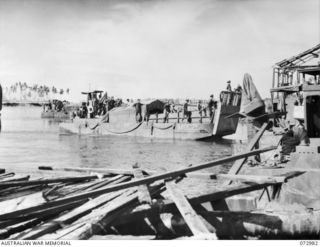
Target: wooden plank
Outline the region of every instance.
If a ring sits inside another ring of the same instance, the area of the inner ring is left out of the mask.
[[[74,222],[69,226],[62,229],[54,234],[45,235],[40,238],[45,239],[86,239],[90,238],[93,234],[97,234],[101,229],[111,221],[115,220],[126,211],[133,208],[137,204],[138,200],[138,193],[135,191],[132,195],[129,189],[128,191],[122,194],[122,195],[107,203],[81,218]],[[154,195],[160,193],[163,183],[151,187],[150,190],[151,194]]]
[[[80,204],[80,206],[69,212],[56,218],[52,221],[46,223],[33,229],[25,234],[20,234],[19,237],[21,239],[34,239],[57,230],[62,226],[71,223],[81,217],[89,213],[93,210],[123,194],[123,191],[117,191],[112,193],[102,195],[87,202]],[[111,181],[113,184],[118,183],[120,179]],[[131,189],[131,193],[135,193],[135,189]]]
[[[210,233],[210,232],[197,214],[189,203],[185,196],[183,194],[177,187],[174,181],[172,180],[166,182],[166,187],[169,194],[172,200],[173,200],[181,214],[194,236],[201,235],[210,235],[212,240],[213,239],[217,240],[217,237],[215,233]]]
[[[269,121],[268,123],[264,123],[260,129],[252,139],[247,146],[247,147],[246,151],[249,152],[254,149],[255,146],[258,142],[267,128],[269,127]],[[238,159],[229,170],[228,174],[238,174],[242,167],[246,161],[248,157],[243,157],[242,159]],[[228,185],[226,184],[231,184],[231,181],[229,181],[224,184]]]
[[[187,199],[191,205],[198,205],[207,202],[212,202],[221,200],[232,196],[250,192],[260,190],[265,188],[271,185],[275,185],[272,183],[268,183],[264,184],[245,184],[234,186],[228,186],[228,188],[210,193],[202,194],[195,196],[187,197]],[[116,222],[111,222],[111,224],[118,225],[125,224],[135,220],[139,218],[147,216],[154,213],[158,213],[157,208],[152,208],[138,207],[132,211],[125,213],[122,218],[118,218]],[[176,207],[174,201],[166,199],[161,202],[162,212],[171,212],[176,210]]]
[[[8,200],[0,202],[1,213],[9,213],[13,212],[13,213],[17,210],[19,210],[31,207],[37,205],[45,203],[46,201],[43,196],[42,192],[38,192],[24,196]]]
[[[113,184],[117,184],[128,180],[131,178],[128,176],[122,175],[118,175],[111,178],[108,178],[103,180],[95,181],[91,183],[87,186],[77,188],[68,192],[62,196],[68,196],[76,194],[80,192],[89,191],[91,191],[97,189]]]
[[[75,225],[84,224],[81,228],[77,228],[77,229],[63,236],[59,236],[59,239],[86,239],[90,238],[93,234],[97,234],[94,229],[97,225],[99,225],[103,218],[108,217],[114,212],[135,202],[137,202],[138,196],[136,192],[132,194],[130,190],[121,195],[111,202],[106,204],[90,214],[82,218],[75,222]],[[73,225],[69,226],[73,228]]]
[[[44,189],[45,186],[41,185],[34,185],[34,186],[16,187],[9,188],[1,190],[0,191],[0,202],[12,199],[15,199],[19,197],[28,195]]]
[[[12,177],[8,177],[1,179],[0,183],[0,187],[3,184],[11,182],[22,181],[29,180],[30,176],[28,175],[16,175]]]
[[[93,210],[123,194],[123,191],[118,191],[100,196],[85,203],[71,211],[56,218],[51,221],[47,222],[42,225],[35,228],[25,234],[19,235],[19,239],[35,239],[40,237],[46,234],[51,233],[59,229],[63,226],[71,223],[81,217],[89,213]],[[130,192],[134,194],[134,189]],[[130,193],[129,191],[125,193]]]
[[[81,201],[77,202],[76,202],[46,210],[40,212],[36,212],[31,214],[27,216],[12,220],[13,221],[5,222],[1,223],[2,226],[0,230],[0,238],[2,239],[7,238],[11,235],[16,234],[20,235],[24,230],[29,231],[29,228],[31,228],[48,219],[64,211],[75,207],[81,203]],[[15,238],[18,239],[20,238]]]
[[[149,190],[148,185],[141,185],[139,186],[138,187],[138,194],[139,202],[143,204],[146,203],[151,205],[152,203],[152,199]],[[139,168],[137,164],[133,166],[133,172],[134,176],[136,179],[140,179],[144,178],[144,176],[141,169]]]
[[[15,176],[15,173],[7,173],[0,175],[0,180],[2,180],[2,179],[10,177]]]
[[[111,178],[106,179],[86,188],[86,190],[95,190],[105,186],[113,184],[117,184],[125,181],[130,180],[130,178],[129,176],[121,175],[117,175]]]
[[[218,159],[213,161],[200,164],[190,167],[180,169],[173,171],[136,180],[110,186],[106,188],[96,190],[82,193],[64,198],[49,202],[39,206],[27,209],[28,210],[38,210],[42,208],[57,206],[71,201],[94,197],[107,193],[128,188],[145,184],[150,184],[156,181],[168,178],[172,178],[180,176],[187,173],[211,167],[223,164],[224,163],[232,161],[246,157],[275,149],[276,147],[272,146],[267,148],[256,150],[247,153],[239,154],[234,156]],[[14,213],[0,214],[0,220],[3,219],[13,218],[18,216],[24,213],[24,210],[19,210]]]
[[[98,176],[96,175],[92,176],[86,176],[72,177],[56,178],[50,179],[34,180],[15,182],[0,182],[0,188],[5,188],[12,187],[23,186],[38,185],[54,183],[65,182],[76,182],[90,180],[94,179],[98,179]]]
[[[287,180],[285,176],[267,176],[249,175],[242,175],[224,174],[219,174],[215,176],[217,177],[215,178],[222,179],[229,179],[235,181],[249,182],[258,183],[283,183]]]
[[[99,168],[81,167],[63,167],[65,168],[50,166],[39,166],[38,169],[41,170],[63,171],[81,172],[84,173],[96,173],[94,172],[105,174],[114,175],[112,174],[119,175],[133,175],[133,171],[128,169],[119,169],[103,168]]]

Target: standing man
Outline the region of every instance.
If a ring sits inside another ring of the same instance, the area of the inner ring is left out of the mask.
[[[232,91],[231,85],[231,81],[229,79],[227,82],[227,86],[226,90],[230,92]]]
[[[140,99],[138,99],[136,105],[135,103],[136,115],[136,122],[139,123],[142,121],[142,105]]]
[[[183,120],[185,116],[186,117],[189,124],[190,122],[191,124],[191,111],[189,111],[189,101],[187,98],[186,101],[183,106]]]
[[[208,103],[208,107],[207,108],[209,112],[210,122],[211,124],[213,121],[215,110],[215,106],[214,95],[212,95],[214,94],[210,95],[210,99]]]
[[[199,99],[198,104],[197,106],[200,118],[199,122],[202,123],[202,114],[203,110],[202,101],[200,100]]]
[[[167,100],[164,106],[164,123],[168,123],[169,121],[170,108],[171,108],[169,101],[170,100]]]

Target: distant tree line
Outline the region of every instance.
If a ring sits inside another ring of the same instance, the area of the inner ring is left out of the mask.
[[[29,98],[30,96],[31,98],[32,93],[36,93],[39,97],[43,97],[48,95],[49,93],[54,94],[58,94],[62,95],[65,94],[69,94],[70,90],[69,88],[65,89],[59,89],[53,86],[52,87],[45,85],[41,85],[37,84],[29,85],[25,82],[17,82],[12,85],[4,88],[4,93],[10,94],[14,94],[20,92],[24,94],[25,92]]]

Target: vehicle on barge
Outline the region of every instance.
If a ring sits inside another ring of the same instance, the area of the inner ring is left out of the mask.
[[[48,102],[44,104],[43,105],[43,110],[41,113],[41,118],[44,119],[49,119],[60,120],[60,121],[72,119],[73,113],[73,112],[77,110],[77,106],[73,105],[66,101],[63,101],[55,99],[53,100]]]

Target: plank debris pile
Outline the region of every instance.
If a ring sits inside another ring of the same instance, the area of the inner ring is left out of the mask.
[[[225,210],[218,210],[209,211],[204,207],[204,203],[219,204],[229,197],[254,191],[260,191],[268,187],[282,184],[287,180],[286,176],[269,177],[263,176],[250,176],[231,174],[198,174],[193,172],[199,170],[271,150],[275,147],[270,147],[205,163],[160,174],[156,174],[152,171],[143,171],[136,164],[129,170],[99,169],[98,175],[95,168],[64,168],[65,173],[72,173],[72,176],[64,177],[33,179],[26,175],[17,175],[13,173],[5,173],[0,176],[0,239],[53,239],[57,240],[62,239],[173,239],[177,238],[212,239],[225,238],[231,234],[225,231],[224,217],[243,218],[244,213]],[[213,188],[211,193],[200,193],[195,196],[187,196],[179,189],[179,182],[184,179],[191,179],[193,176],[236,181],[232,185],[228,185],[221,188]],[[53,167],[38,167],[51,174],[60,169]],[[251,218],[256,215],[248,213]],[[277,222],[278,218],[271,223]],[[222,217],[222,221],[218,218]]]

